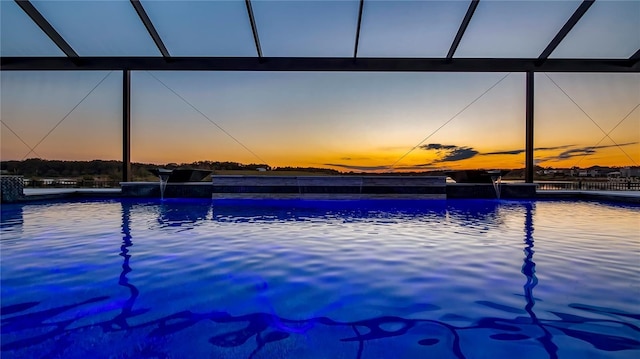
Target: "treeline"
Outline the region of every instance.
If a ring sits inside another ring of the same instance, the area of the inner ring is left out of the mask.
[[[279,171],[298,172],[324,173],[325,174],[339,174],[342,172],[332,169],[325,168],[307,167],[292,167],[288,166],[286,167],[275,167],[273,170]]]
[[[122,161],[111,161],[98,160],[88,161],[73,161],[47,160],[34,158],[21,161],[4,161],[0,162],[0,168],[4,173],[22,175],[26,178],[62,178],[97,177],[115,180],[121,179],[122,167]],[[145,164],[132,164],[132,170],[134,174],[137,172],[146,171]]]
[[[22,175],[26,178],[38,179],[45,178],[76,178],[93,179],[97,178],[117,181],[122,179],[122,162],[114,160],[68,161],[39,159],[35,158],[21,161],[4,161],[0,162],[1,173]],[[340,172],[334,170],[322,168],[284,167],[272,168],[265,164],[245,164],[227,161],[197,161],[190,163],[170,163],[163,165],[144,163],[132,163],[131,168],[133,180],[148,179],[154,177],[148,170],[158,168],[166,168],[170,169],[185,168],[199,169],[215,171],[226,170],[247,170],[256,171],[260,168],[267,170],[317,172],[335,174]]]
[[[266,170],[271,170],[271,167],[265,164],[243,164],[235,162],[223,161],[225,162],[213,161],[197,161],[190,163],[183,163],[179,164],[175,163],[170,163],[163,166],[154,165],[150,168],[155,168],[160,167],[172,169],[181,168],[189,168],[196,169],[213,170],[211,171],[220,170],[258,170],[258,168],[263,168]]]

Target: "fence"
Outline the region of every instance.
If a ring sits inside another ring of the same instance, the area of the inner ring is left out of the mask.
[[[0,176],[0,202],[13,202],[18,200],[22,197],[23,193],[23,176],[4,176]]]
[[[538,190],[581,190],[585,191],[592,190],[621,191],[640,191],[640,182],[625,182],[603,181],[550,181],[546,182],[536,182]]]

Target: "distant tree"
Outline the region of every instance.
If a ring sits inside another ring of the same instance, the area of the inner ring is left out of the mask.
[[[325,168],[305,167],[293,167],[288,166],[284,167],[279,167],[275,168],[275,170],[280,171],[291,171],[312,172],[318,173],[335,174],[339,174],[340,172],[336,170],[332,169]]]
[[[46,177],[58,177],[60,176],[59,172],[54,169],[51,168],[47,170],[44,175]]]

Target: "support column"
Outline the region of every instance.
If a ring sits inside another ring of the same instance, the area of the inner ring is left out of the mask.
[[[525,183],[533,183],[534,179],[534,71],[527,71],[526,76],[526,133],[525,156]]]
[[[131,174],[130,149],[130,88],[131,90],[130,81],[130,70],[123,70],[123,126],[122,131],[123,137],[122,142],[123,144],[122,182],[130,182],[132,177]]]

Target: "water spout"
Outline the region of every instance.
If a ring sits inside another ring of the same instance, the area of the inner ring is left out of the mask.
[[[500,199],[501,195],[501,175],[497,175],[499,176],[493,176],[491,177],[494,190],[496,194],[496,198],[499,199]]]
[[[156,174],[159,178],[160,183],[160,187],[161,201],[165,200],[164,199],[164,194],[166,186],[168,180],[170,175],[172,174],[173,170],[166,169],[162,169],[158,168]]]

